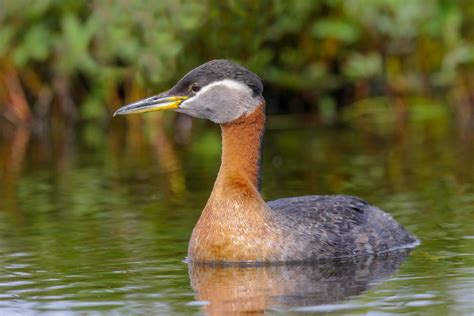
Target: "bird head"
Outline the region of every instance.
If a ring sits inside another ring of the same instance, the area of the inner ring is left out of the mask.
[[[245,68],[226,60],[212,60],[193,69],[175,84],[170,90],[119,108],[113,115],[122,115],[167,110],[172,110],[195,117],[207,119],[216,123],[223,124],[233,121],[253,111],[263,100],[262,94],[263,86],[259,77],[249,70]]]

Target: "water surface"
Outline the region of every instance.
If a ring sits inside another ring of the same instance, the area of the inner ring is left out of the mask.
[[[389,212],[423,242],[413,252],[337,262],[324,262],[307,266],[243,267],[190,267],[184,262],[190,233],[210,192],[219,165],[220,139],[218,127],[199,122],[184,145],[174,141],[172,130],[153,129],[145,136],[134,130],[124,137],[123,126],[114,126],[106,133],[84,129],[64,132],[58,139],[39,138],[22,129],[12,130],[0,141],[1,158],[0,207],[0,314],[145,314],[184,314],[244,312],[279,314],[337,314],[346,313],[450,315],[471,315],[474,311],[474,169],[473,131],[459,131],[454,123],[443,120],[424,119],[405,122],[402,128],[392,120],[380,122],[363,119],[352,121],[342,126],[327,127],[315,125],[311,120],[295,124],[290,118],[272,117],[269,121],[265,144],[263,195],[270,200],[285,196],[344,193],[359,196]]]

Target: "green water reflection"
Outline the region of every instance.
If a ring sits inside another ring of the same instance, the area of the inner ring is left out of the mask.
[[[316,126],[309,121],[305,125],[288,123],[292,119],[272,117],[269,121],[265,144],[263,195],[269,200],[292,195],[341,193],[358,195],[388,211],[423,242],[403,263],[396,260],[388,264],[359,262],[344,271],[356,271],[349,275],[339,274],[324,267],[216,270],[190,270],[184,262],[188,238],[212,187],[219,163],[219,128],[199,122],[190,137],[190,145],[179,145],[161,129],[150,132],[151,137],[133,135],[125,138],[117,126],[102,138],[90,140],[85,131],[64,133],[63,138],[47,141],[33,137],[27,130],[14,130],[1,140],[0,237],[0,314],[21,314],[79,312],[106,312],[142,314],[184,314],[206,312],[221,314],[219,307],[225,297],[225,310],[261,312],[352,313],[381,312],[389,314],[413,312],[429,315],[468,314],[473,311],[474,292],[474,169],[474,150],[472,130],[459,131],[449,122],[431,119],[410,121],[401,129],[396,122],[381,122],[359,119],[338,127]],[[315,283],[300,283],[315,278]]]

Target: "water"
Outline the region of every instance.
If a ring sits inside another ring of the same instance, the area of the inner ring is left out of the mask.
[[[219,129],[199,122],[189,137],[189,145],[181,145],[160,128],[150,129],[148,138],[134,129],[124,138],[121,120],[106,133],[89,128],[56,133],[52,140],[34,137],[25,130],[10,131],[1,141],[0,236],[0,315],[57,314],[193,314],[208,313],[218,315],[240,312],[279,314],[371,314],[471,315],[474,311],[474,169],[474,144],[471,130],[457,130],[453,123],[437,119],[414,120],[401,126],[394,121],[382,122],[360,119],[340,127],[325,127],[286,118],[272,117],[269,121],[265,145],[264,176],[264,197],[269,200],[285,196],[341,193],[357,195],[386,210],[423,242],[409,254],[400,253],[340,262],[321,262],[316,265],[259,267],[190,267],[184,262],[190,233],[210,192],[219,164]]]

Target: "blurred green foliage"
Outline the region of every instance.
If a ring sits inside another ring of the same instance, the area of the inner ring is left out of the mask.
[[[65,116],[72,115],[72,108],[79,108],[79,119],[101,120],[124,101],[141,96],[146,88],[163,89],[190,69],[210,59],[227,58],[241,63],[255,71],[270,85],[297,93],[314,105],[319,98],[324,105],[332,93],[350,86],[355,89],[354,98],[363,98],[376,94],[431,94],[436,88],[456,86],[459,79],[465,83],[474,66],[474,0],[334,0],[300,1],[269,0],[255,1],[236,0],[178,1],[93,0],[89,1],[57,0],[28,1],[24,0],[3,0],[0,14],[0,99],[14,105],[18,91],[9,85],[12,75],[18,76],[28,106],[34,113],[43,112]],[[461,93],[470,93],[467,86]]]

